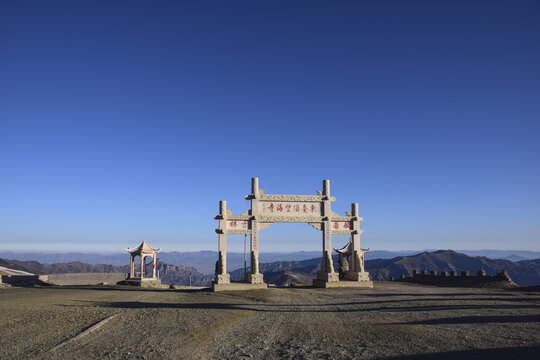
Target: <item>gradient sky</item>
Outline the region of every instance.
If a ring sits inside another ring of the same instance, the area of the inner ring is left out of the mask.
[[[218,200],[226,200],[236,214],[249,209],[250,177],[257,177],[267,193],[315,194],[324,179],[331,179],[331,191],[337,198],[332,209],[341,214],[357,201],[363,218],[362,247],[393,250],[433,248],[540,250],[540,3],[536,1],[159,1],[50,1],[0,1],[0,250],[118,251],[144,240],[167,251],[216,250]],[[306,224],[276,224],[260,233],[260,251],[320,250],[321,234]],[[228,241],[232,250],[240,250],[243,237],[237,234]],[[347,237],[337,236],[334,245],[344,245]]]

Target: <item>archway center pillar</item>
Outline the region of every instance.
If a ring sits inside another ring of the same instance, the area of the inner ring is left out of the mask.
[[[225,230],[226,229],[227,215],[226,201],[220,201],[219,206],[220,215],[219,219],[218,245],[219,257],[216,265],[215,282],[218,284],[230,284],[230,274],[227,273],[227,236]]]
[[[259,213],[259,201],[260,193],[258,185],[258,178],[252,178],[251,211],[251,218],[250,225],[251,223],[250,244],[250,270],[246,278],[247,282],[254,284],[263,284],[263,275],[259,271],[259,223],[258,219]]]
[[[323,189],[322,193],[323,197],[323,214],[322,230],[323,234],[322,238],[323,242],[323,249],[321,269],[317,274],[317,279],[326,282],[339,282],[339,274],[334,271],[332,257],[331,234],[331,221],[330,221],[332,214],[331,207],[330,184],[329,180],[323,180]]]

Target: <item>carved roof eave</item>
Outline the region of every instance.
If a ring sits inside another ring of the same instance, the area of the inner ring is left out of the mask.
[[[251,229],[224,229],[226,230],[215,229],[216,233],[221,234],[243,234],[250,235],[251,233]]]
[[[227,211],[227,215],[226,219],[229,220],[229,219],[236,220],[249,220],[252,218],[251,214],[251,210],[247,210],[241,214],[239,215],[234,215],[232,214],[232,210],[228,209]],[[214,216],[215,221],[216,220],[220,220],[225,219],[221,214],[219,214]]]
[[[251,235],[251,229],[215,229],[216,234],[244,234]],[[360,234],[364,231],[362,230],[332,230],[331,233],[333,235],[349,235],[358,233]],[[308,224],[318,230],[321,230],[320,226],[317,226],[317,223],[312,222]],[[268,226],[272,224],[267,222]]]
[[[273,194],[259,194],[258,199],[262,201],[283,201],[288,202],[286,201],[293,202],[321,202],[327,200],[332,202],[337,201],[335,197],[323,195],[295,195]],[[252,195],[249,196],[252,198]]]
[[[253,217],[250,215],[245,215],[241,214],[243,215],[229,215],[227,218],[227,220],[249,220]]]
[[[322,222],[327,220],[333,222],[363,221],[363,217],[339,216],[334,215],[328,219],[327,217],[319,216],[306,217],[272,216],[260,216],[256,219],[260,222],[267,223],[284,222],[288,223],[303,222]],[[232,220],[249,221],[254,219],[254,217],[250,215],[241,214],[243,215],[228,215],[226,220]],[[226,219],[220,215],[216,215],[213,219],[220,220]]]

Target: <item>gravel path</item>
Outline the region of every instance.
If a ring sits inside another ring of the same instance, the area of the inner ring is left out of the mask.
[[[0,289],[0,359],[81,359],[123,358],[128,359],[279,359],[283,358],[306,359],[386,359],[390,358],[441,359],[471,358],[486,359],[540,359],[540,294],[493,290],[441,288],[385,282],[377,283],[374,289],[275,289],[240,292],[216,293],[200,291],[145,290],[127,287],[80,287],[16,288]],[[94,325],[113,316],[107,323],[84,336],[76,337]],[[67,341],[66,345],[51,353],[52,348]]]

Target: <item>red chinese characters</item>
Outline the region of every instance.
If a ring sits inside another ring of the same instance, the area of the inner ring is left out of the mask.
[[[268,207],[269,211],[272,212],[274,211],[274,205],[272,202]]]
[[[333,224],[333,228],[337,230],[338,228],[339,230],[339,223],[338,222],[334,222]]]
[[[278,212],[282,212],[283,211],[283,207],[281,203],[279,203],[276,208],[276,209]]]
[[[313,204],[312,203],[310,210],[311,208],[311,213],[314,213],[316,209],[316,206]]]
[[[295,212],[300,212],[300,205],[296,204],[293,206],[294,213]]]
[[[344,228],[346,229],[350,229],[350,223],[349,222],[345,222],[343,225]]]
[[[235,221],[230,221],[229,224],[230,227],[236,228],[237,226],[237,222]]]
[[[286,210],[286,212],[290,212],[291,206],[290,204],[286,204],[285,206]]]

